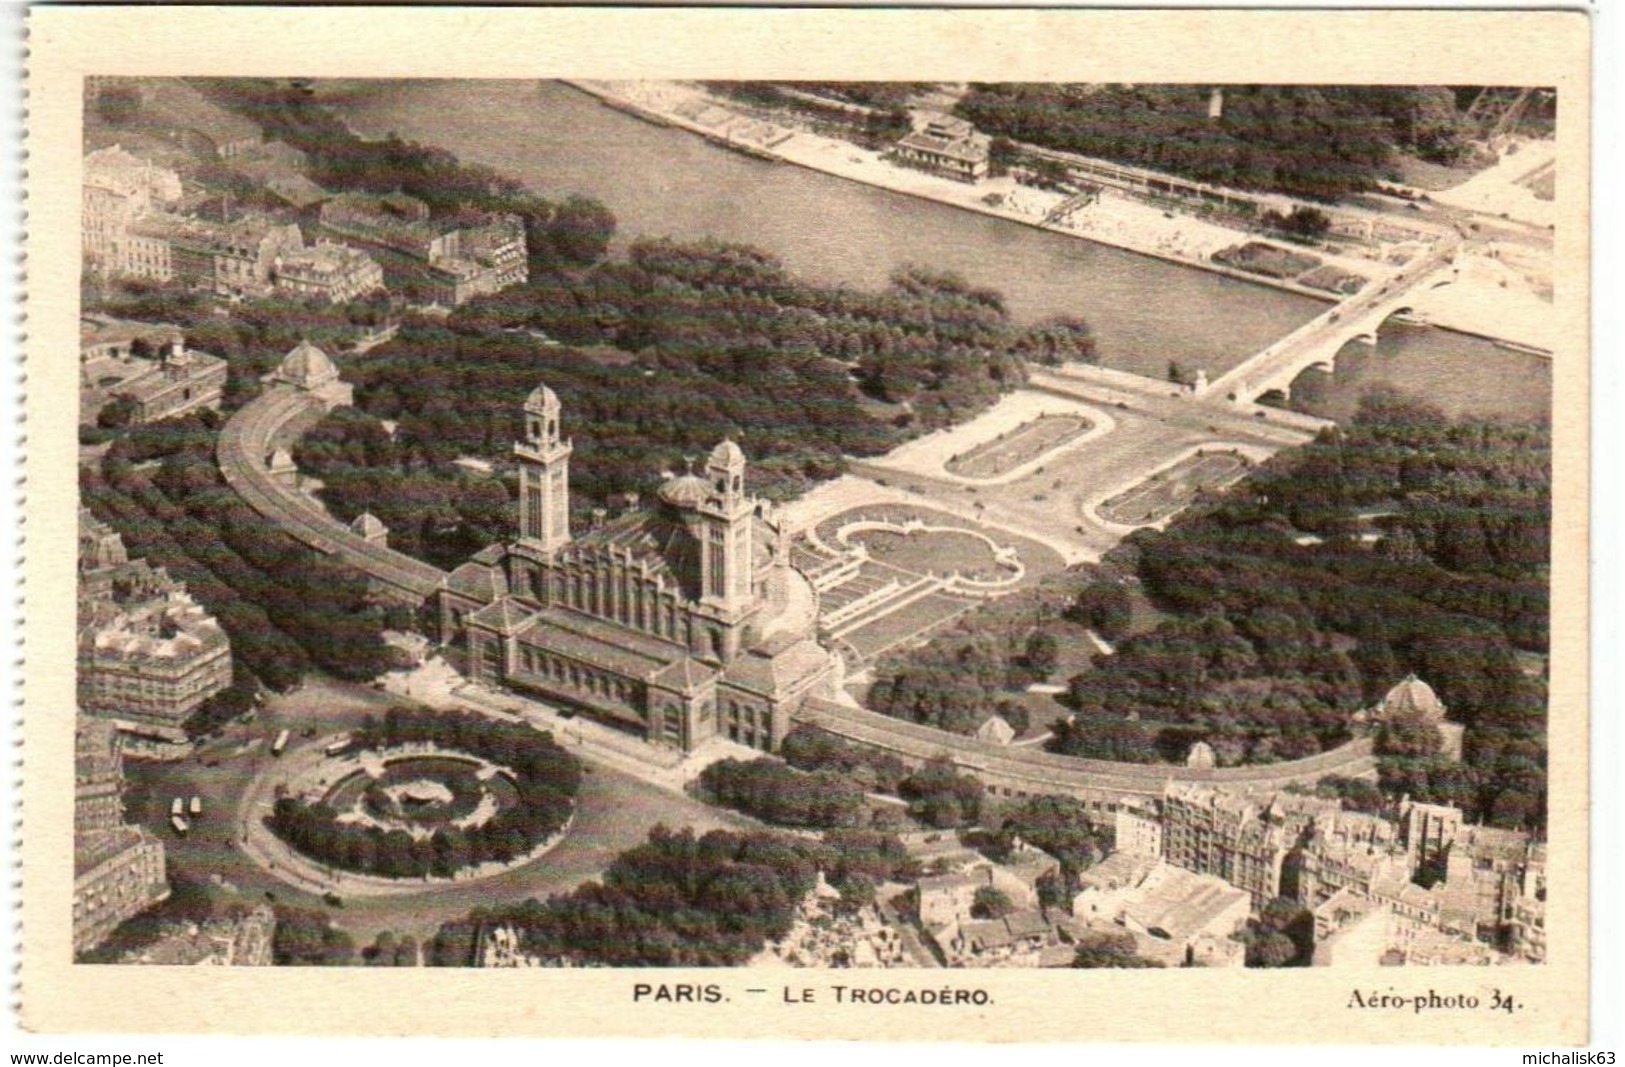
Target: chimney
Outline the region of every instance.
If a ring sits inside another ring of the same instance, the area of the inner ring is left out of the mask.
[[[1208,107],[1208,119],[1213,120],[1222,118],[1224,103],[1224,87],[1212,87]]]
[[[630,491],[625,494],[625,510],[628,512],[636,511],[640,505],[640,494],[635,491]]]

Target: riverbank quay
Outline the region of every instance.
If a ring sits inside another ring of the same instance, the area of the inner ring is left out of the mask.
[[[615,82],[574,79],[560,82],[602,105],[655,126],[696,134],[707,142],[756,159],[787,163],[829,176],[1124,251],[1334,305],[1343,295],[1235,268],[1214,260],[1213,255],[1251,242],[1294,251],[1294,247],[1108,191],[1082,206],[1062,195],[1024,186],[1007,177],[972,184],[893,164],[879,152],[744,113],[737,105],[717,100],[698,87],[678,82]],[[1496,260],[1493,249],[1480,255],[1469,242],[1460,256],[1462,268],[1454,285],[1428,294],[1423,302],[1428,321],[1438,327],[1545,352],[1552,345],[1545,325],[1551,304]],[[1366,277],[1393,268],[1382,262],[1315,248],[1311,253],[1328,268]]]
[[[1331,303],[1338,301],[1338,294],[1233,268],[1206,258],[1214,251],[1259,239],[1253,234],[1162,211],[1116,196],[1100,211],[1075,210],[1063,213],[1074,225],[1049,220],[1068,201],[1066,195],[1023,186],[1011,179],[987,179],[975,185],[890,163],[883,155],[852,143],[754,119],[696,89],[676,83],[616,83],[562,78],[562,83],[615,110],[652,124],[696,134],[714,144],[765,161],[788,163],[835,177],[1114,248]],[[1337,266],[1358,271],[1364,261],[1316,251],[1316,255]]]

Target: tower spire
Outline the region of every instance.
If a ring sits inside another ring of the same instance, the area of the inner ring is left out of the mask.
[[[540,385],[528,397],[524,406],[524,439],[515,443],[514,453],[520,467],[520,540],[550,554],[570,542],[568,460],[573,450],[571,442],[562,438],[560,428],[561,405],[555,393],[545,385]]]
[[[754,586],[752,537],[754,505],[743,489],[746,460],[742,450],[730,439],[726,439],[712,450],[706,462],[707,495],[699,510],[707,529],[702,557],[703,587],[705,599],[727,610],[738,610],[750,602]]]

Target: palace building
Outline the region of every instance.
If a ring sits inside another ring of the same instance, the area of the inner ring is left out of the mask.
[[[453,572],[441,597],[442,635],[465,654],[469,676],[477,683],[527,692],[579,709],[648,740],[689,751],[715,736],[771,751],[790,729],[790,716],[807,696],[832,694],[837,661],[816,639],[817,592],[790,563],[791,532],[773,506],[746,494],[746,457],[736,444],[725,440],[712,451],[701,473],[673,476],[660,485],[653,508],[632,508],[611,519],[598,512],[589,530],[572,531],[569,496],[570,441],[561,435],[559,399],[543,385],[524,404],[524,439],[513,448],[521,472],[518,538],[487,548]]]

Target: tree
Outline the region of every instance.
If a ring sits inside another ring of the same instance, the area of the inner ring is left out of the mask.
[[[394,966],[396,961],[396,939],[394,933],[386,930],[379,933],[372,944],[362,951],[363,961],[370,966]]]
[[[1161,962],[1136,956],[1134,936],[1126,932],[1106,931],[1090,931],[1079,937],[1073,963],[1073,968],[1111,968],[1118,969],[1163,967]]]
[[[876,902],[876,885],[873,879],[863,873],[852,873],[842,880],[838,887],[839,894],[838,909],[845,914],[854,914],[868,907],[873,907]]]
[[[1004,891],[992,886],[982,886],[977,888],[974,894],[971,912],[972,916],[981,919],[1001,919],[1015,910],[1014,903]]]
[[[1280,933],[1268,933],[1252,940],[1247,946],[1246,965],[1250,967],[1275,968],[1290,966],[1297,959],[1298,949],[1290,938]]]
[[[602,203],[584,196],[572,195],[554,212],[550,228],[553,247],[560,258],[569,263],[580,265],[589,265],[601,259],[607,251],[616,229],[616,218]]]
[[[1118,582],[1096,580],[1079,591],[1070,610],[1071,617],[1095,630],[1104,640],[1115,642],[1127,635],[1132,619],[1132,604],[1127,590]]]
[[[1017,806],[1005,811],[995,843],[1002,850],[1009,850],[1017,839],[1052,855],[1059,861],[1066,881],[1074,880],[1078,872],[1091,866],[1111,850],[1111,834],[1097,829],[1085,804],[1073,798],[1062,796],[1038,796],[1023,801]]]
[[[1266,211],[1263,216],[1264,223],[1276,229],[1295,241],[1312,241],[1321,237],[1331,228],[1331,217],[1320,209],[1299,204],[1286,215],[1273,211]]]
[[[97,426],[106,429],[118,429],[130,425],[138,410],[138,405],[133,398],[121,395],[110,399],[97,414]]]
[[[972,776],[958,774],[951,762],[945,758],[929,762],[900,784],[898,793],[910,803],[910,812],[934,827],[947,828],[971,824],[980,818],[983,790],[981,783]]]
[[[1047,678],[1055,671],[1059,664],[1059,643],[1053,632],[1038,630],[1030,634],[1026,642],[1024,655],[1027,667],[1040,678]]]
[[[332,926],[327,917],[320,912],[279,907],[273,941],[273,960],[278,965],[344,966],[349,963],[354,953],[353,943],[348,934]]]

